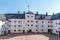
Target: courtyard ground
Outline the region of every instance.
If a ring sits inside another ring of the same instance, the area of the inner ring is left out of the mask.
[[[0,40],[60,40],[60,37],[56,35],[48,33],[36,34],[28,33],[30,34],[9,34],[5,36],[0,36]]]

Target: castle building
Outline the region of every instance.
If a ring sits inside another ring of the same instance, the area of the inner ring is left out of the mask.
[[[59,36],[60,32],[60,13],[51,15],[48,15],[48,13],[44,14],[39,14],[38,12],[34,13],[30,11],[26,12],[25,14],[25,12],[21,13],[17,12],[19,13],[12,13],[4,14],[0,14],[0,35],[11,33],[39,33],[50,32],[56,34],[58,34]]]

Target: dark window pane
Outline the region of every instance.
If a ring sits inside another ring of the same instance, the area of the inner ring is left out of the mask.
[[[17,26],[20,27],[20,25]]]

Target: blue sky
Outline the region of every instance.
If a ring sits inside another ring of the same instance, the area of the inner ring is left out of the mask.
[[[55,14],[60,12],[60,0],[0,0],[0,13],[17,13],[17,11],[24,12],[22,11],[26,11],[27,13],[28,9],[27,5],[29,4],[29,10],[35,13],[36,13],[37,10],[39,13],[40,14],[46,14],[44,13],[48,12],[48,14],[52,14],[54,11]]]

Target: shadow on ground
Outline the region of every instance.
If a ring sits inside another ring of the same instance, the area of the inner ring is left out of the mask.
[[[49,37],[49,40],[60,40],[60,37],[58,35],[47,33],[30,33],[26,34],[8,34],[5,36],[0,36],[0,39],[8,39],[18,36],[24,36],[35,35],[43,35]]]

